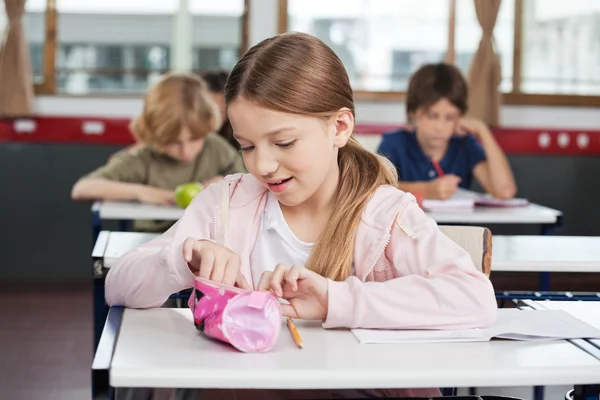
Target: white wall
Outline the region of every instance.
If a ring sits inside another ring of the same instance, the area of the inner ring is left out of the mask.
[[[600,112],[593,108],[569,107],[514,106],[502,106],[501,123],[502,127],[520,127],[565,129],[570,128],[600,130]],[[46,96],[38,96],[36,100],[36,110],[43,115],[80,116],[103,116],[129,118],[140,112],[142,107],[142,99],[135,97],[110,98],[106,97]],[[356,108],[358,124],[403,124],[405,120],[404,103],[396,102],[377,103],[373,102],[358,102]]]
[[[501,125],[507,127],[535,127],[600,129],[600,112],[596,109],[591,108],[569,107],[515,106],[503,106],[501,112]],[[36,109],[40,114],[47,115],[111,116],[118,117],[131,117],[141,110],[141,98],[128,98],[49,96],[39,96],[36,100]],[[251,2],[249,42],[253,45],[264,39],[277,33],[277,0],[255,0]],[[404,104],[400,102],[358,102],[357,107],[357,123],[401,124],[405,122]]]

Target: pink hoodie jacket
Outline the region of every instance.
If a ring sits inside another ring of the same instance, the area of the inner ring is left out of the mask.
[[[485,327],[495,322],[497,306],[492,285],[488,278],[476,269],[468,253],[441,232],[434,221],[420,209],[413,196],[390,186],[381,186],[364,209],[357,232],[354,253],[354,275],[343,282],[329,281],[328,315],[322,326],[327,328],[455,329]],[[106,300],[109,305],[122,305],[133,308],[160,307],[172,293],[193,287],[194,277],[183,258],[182,246],[186,238],[209,239],[223,244],[240,256],[242,274],[252,283],[250,260],[267,197],[267,190],[252,174],[227,176],[223,181],[211,185],[196,196],[179,221],[160,237],[121,256],[108,273],[106,280]]]

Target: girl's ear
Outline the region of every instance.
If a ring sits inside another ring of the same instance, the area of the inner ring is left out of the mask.
[[[339,110],[332,118],[335,127],[334,146],[338,148],[344,147],[354,131],[354,116],[349,108],[344,107]]]

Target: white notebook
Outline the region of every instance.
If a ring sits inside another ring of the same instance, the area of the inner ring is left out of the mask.
[[[493,338],[519,340],[527,341],[540,340],[579,339],[583,338],[600,339],[600,330],[586,323],[562,310],[535,310],[499,309],[497,321],[492,327],[485,329],[439,330],[387,330],[351,329],[361,344],[422,343],[449,342],[475,342],[488,341]]]
[[[423,208],[430,211],[441,210],[456,210],[473,209],[475,206],[475,199],[469,198],[456,197],[447,200],[425,199],[422,202]]]

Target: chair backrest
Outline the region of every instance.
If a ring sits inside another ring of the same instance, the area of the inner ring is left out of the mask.
[[[490,230],[484,227],[466,226],[460,226],[440,225],[439,228],[442,232],[469,253],[475,266],[484,273],[489,276],[491,269],[492,245],[492,235]]]

